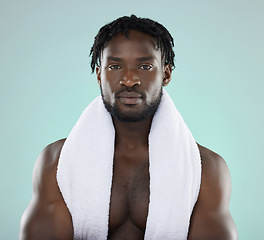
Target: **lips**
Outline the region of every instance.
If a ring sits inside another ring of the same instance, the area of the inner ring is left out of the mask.
[[[140,103],[142,100],[142,95],[136,92],[129,92],[125,91],[125,92],[120,93],[118,96],[119,99],[122,103],[131,105]]]
[[[130,92],[124,91],[126,92],[123,92],[118,95],[118,97],[125,98],[141,98],[142,96],[142,95],[136,92]]]

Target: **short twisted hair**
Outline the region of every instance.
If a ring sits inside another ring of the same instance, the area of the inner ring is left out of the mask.
[[[129,30],[134,30],[145,33],[150,35],[156,40],[157,48],[161,50],[162,58],[165,64],[170,64],[174,70],[174,62],[175,54],[173,50],[174,45],[174,41],[171,35],[167,29],[159,23],[147,18],[140,18],[133,15],[129,17],[127,16],[121,17],[107,24],[101,28],[96,36],[92,47],[90,51],[90,56],[92,56],[91,62],[92,74],[94,71],[96,66],[99,66],[101,53],[106,45],[111,39],[114,36],[119,33],[124,32],[124,34],[128,39],[128,34]]]

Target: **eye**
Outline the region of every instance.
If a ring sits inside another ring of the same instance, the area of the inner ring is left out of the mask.
[[[144,64],[139,67],[139,68],[143,70],[150,70],[154,67],[152,65]]]
[[[111,65],[109,65],[108,68],[110,70],[114,70],[121,69],[123,68],[119,65],[115,64]]]

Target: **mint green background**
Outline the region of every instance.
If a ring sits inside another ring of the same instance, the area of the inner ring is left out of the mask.
[[[1,142],[0,147],[1,159],[0,182],[0,239],[17,239],[21,215],[29,202],[32,192],[31,180],[34,163],[40,151],[50,142],[66,137],[86,105],[99,94],[95,75],[91,75],[89,53],[94,37],[101,26],[120,16],[134,14],[151,18],[165,25],[175,38],[176,64],[172,82],[167,89],[192,132],[198,142],[218,153],[225,159],[230,169],[233,186],[231,202],[231,211],[238,229],[241,240],[262,240],[264,194],[263,187],[263,153],[264,115],[263,111],[264,69],[264,43],[263,21],[264,0],[221,1],[208,0],[202,1],[107,1],[29,1],[0,0],[0,66]]]

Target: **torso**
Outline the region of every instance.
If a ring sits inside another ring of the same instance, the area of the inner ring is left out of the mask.
[[[139,239],[144,239],[144,235],[148,213],[149,191],[148,154],[144,149],[139,153],[129,154],[126,152],[115,151],[114,166],[115,164],[111,198],[108,239],[126,239],[130,240]],[[61,149],[66,139],[62,139],[47,146],[40,154],[34,168],[33,180],[34,188],[34,194],[32,199],[21,220],[20,239],[35,239],[39,238],[39,232],[42,232],[42,238],[48,239],[67,240],[73,239],[73,229],[71,216],[65,203],[58,186],[56,178],[57,166]],[[231,190],[231,185],[230,174],[227,166],[224,160],[219,155],[204,147],[198,145],[202,162],[202,177],[201,186],[198,199],[192,213],[188,237],[188,240],[201,239],[237,239],[237,231],[233,220],[228,208]],[[210,223],[210,228],[205,223]]]
[[[145,231],[148,212],[149,200],[149,163],[148,148],[142,148],[137,151],[122,151],[116,150],[114,160],[114,169],[110,203],[108,240],[120,239],[139,240],[144,238]],[[198,144],[202,160],[205,155],[209,155],[212,152]],[[64,202],[64,208],[60,210],[66,215],[70,215]],[[63,145],[65,138],[58,143],[59,151],[60,151]],[[57,168],[58,158],[56,158],[56,163],[52,172],[56,173]],[[54,187],[58,189],[57,183]],[[62,202],[63,198],[59,192]],[[64,223],[69,220],[64,219]]]
[[[108,239],[124,239],[128,236],[130,240],[136,239],[144,239],[144,235],[145,231],[148,212],[149,198],[149,170],[148,149],[141,148],[139,151],[130,153],[127,152],[115,151],[114,164],[114,170],[111,194]]]
[[[108,239],[127,239],[131,240],[138,239],[144,239],[144,235],[148,213],[149,195],[149,184],[148,153],[147,149],[141,148],[140,152],[130,151],[115,151],[114,166],[114,172],[111,196]],[[19,234],[24,239],[28,239],[27,235],[38,236],[38,230],[45,229],[44,239],[73,239],[73,229],[71,216],[65,203],[58,186],[56,178],[57,166],[61,149],[64,143],[65,139],[63,139],[47,146],[40,155],[35,165],[33,179],[36,194],[25,212],[25,216],[22,222],[24,226]],[[190,224],[188,239],[216,239],[216,235],[220,234],[222,239],[237,239],[237,232],[235,226],[229,211],[221,205],[228,205],[231,191],[230,176],[226,163],[220,156],[208,149],[198,144],[202,162],[202,182],[199,197],[193,211]],[[204,223],[209,221],[212,227],[208,229]],[[213,216],[218,213],[219,219],[211,218],[213,212]]]

